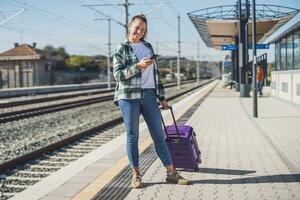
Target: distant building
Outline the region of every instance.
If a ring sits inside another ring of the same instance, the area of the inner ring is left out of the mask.
[[[49,56],[45,54],[42,50],[36,48],[36,43],[33,43],[33,45],[24,44],[20,45],[17,43],[15,43],[15,47],[0,54],[0,88],[28,87],[42,85],[50,85],[53,78],[51,71],[55,67],[57,62],[64,59],[58,56]]]

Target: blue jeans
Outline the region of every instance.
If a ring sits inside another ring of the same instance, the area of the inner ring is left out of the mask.
[[[140,114],[142,114],[148,127],[151,136],[154,142],[155,147],[156,151],[164,166],[168,166],[172,164],[171,158],[165,139],[165,135],[162,128],[161,114],[158,106],[156,98],[155,89],[142,89],[142,99],[123,99],[119,100],[119,105],[123,119],[125,124],[127,135],[127,153],[128,157],[131,167],[139,168],[139,153],[138,149],[139,127],[139,118]]]
[[[263,84],[263,80],[259,81],[257,81],[257,89],[260,94],[262,94]]]

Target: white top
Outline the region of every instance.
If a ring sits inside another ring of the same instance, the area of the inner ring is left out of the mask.
[[[150,65],[146,67],[148,68],[142,70],[141,87],[144,88],[155,88],[154,75],[154,73],[153,64]],[[137,57],[139,61],[143,59],[150,58],[152,54],[150,49],[149,48],[145,46],[143,42],[138,42],[140,43],[132,43],[130,44],[133,49],[135,54]]]

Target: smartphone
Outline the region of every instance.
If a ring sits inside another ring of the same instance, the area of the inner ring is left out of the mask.
[[[153,54],[150,58],[151,59],[155,59],[159,56],[157,54]]]

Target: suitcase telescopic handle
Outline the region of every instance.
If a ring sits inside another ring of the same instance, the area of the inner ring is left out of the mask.
[[[179,131],[175,118],[172,106],[168,106],[168,108],[171,112],[172,117],[176,131],[178,138],[176,142],[179,142],[180,140],[180,135]],[[162,115],[161,116],[162,121],[164,128],[165,134],[167,138],[167,140],[169,140],[169,136],[168,135],[166,126],[164,121]],[[160,108],[161,109],[163,109],[162,105]]]

